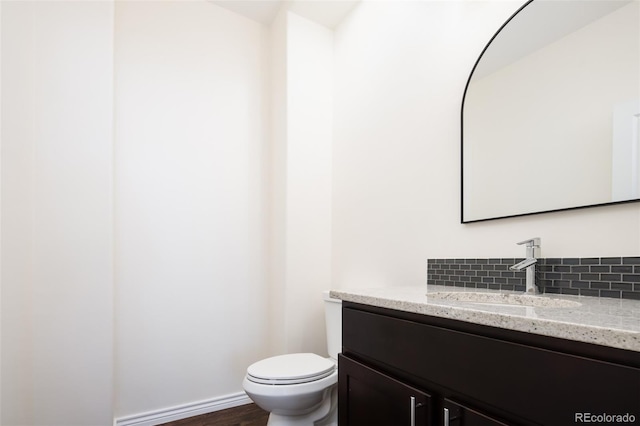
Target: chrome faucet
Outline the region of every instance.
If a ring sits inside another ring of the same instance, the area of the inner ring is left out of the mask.
[[[536,237],[517,243],[519,245],[526,244],[526,258],[522,261],[510,267],[511,270],[520,271],[526,268],[526,287],[525,294],[538,294],[539,291],[535,283],[535,265],[537,261],[535,249],[540,248],[541,242],[541,238]]]

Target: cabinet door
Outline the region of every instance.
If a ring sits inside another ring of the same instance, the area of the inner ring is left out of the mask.
[[[442,418],[443,418],[442,426],[510,426],[506,424],[487,415],[460,404],[444,398]]]
[[[339,354],[339,399],[338,406],[340,426],[431,426],[431,395],[407,385],[393,378],[353,360]]]

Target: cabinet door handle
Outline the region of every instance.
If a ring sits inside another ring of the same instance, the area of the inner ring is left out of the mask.
[[[444,426],[449,426],[450,424],[450,415],[449,410],[448,408],[444,408]]]
[[[410,424],[411,426],[415,426],[415,416],[416,400],[414,396],[411,396],[410,399]]]

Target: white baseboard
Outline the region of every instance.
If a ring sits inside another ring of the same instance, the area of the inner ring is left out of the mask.
[[[184,404],[182,405],[119,418],[114,420],[114,426],[154,426],[168,422],[208,413],[251,403],[251,399],[243,391],[239,393],[218,397],[207,400]]]

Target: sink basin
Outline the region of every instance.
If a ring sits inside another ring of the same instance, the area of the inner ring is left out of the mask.
[[[522,294],[512,294],[480,292],[436,292],[432,293],[427,293],[427,297],[431,299],[447,300],[451,301],[466,302],[478,304],[495,304],[500,305],[523,306],[551,308],[569,308],[581,306],[581,303],[575,301],[551,298],[543,296],[539,296]]]

